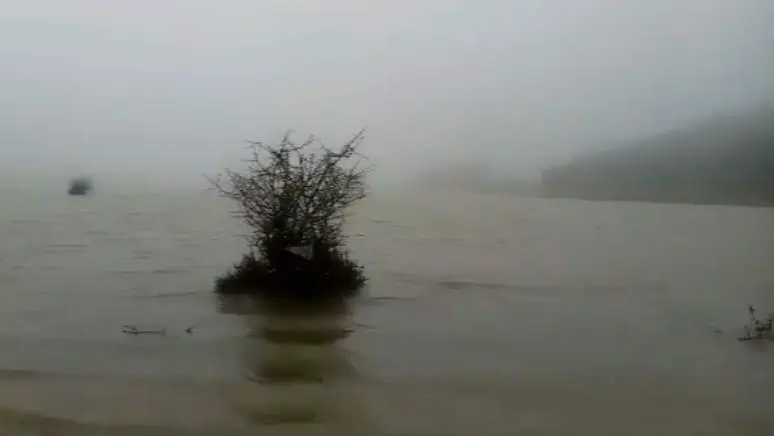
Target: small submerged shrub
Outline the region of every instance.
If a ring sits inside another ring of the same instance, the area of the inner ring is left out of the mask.
[[[91,178],[85,177],[81,177],[79,178],[75,178],[70,181],[68,191],[68,195],[86,195],[92,191],[93,187],[93,183]]]
[[[258,142],[250,142],[251,155],[244,172],[227,171],[226,175],[209,180],[220,194],[237,202],[240,215],[251,230],[248,240],[250,251],[227,273],[215,280],[215,291],[221,293],[244,293],[275,296],[305,297],[351,296],[366,283],[363,267],[350,258],[345,248],[343,230],[348,208],[366,196],[365,178],[368,169],[362,165],[363,160],[357,149],[363,138],[362,130],[337,150],[328,149],[312,136],[302,144],[293,143],[287,133],[276,147]]]
[[[245,254],[239,263],[235,264],[231,270],[216,279],[215,287],[216,291],[224,294],[235,293],[258,293],[275,297],[287,296],[316,298],[330,295],[351,296],[366,283],[363,267],[349,258],[346,254],[334,251],[329,251],[312,260],[292,258],[296,256],[288,252],[288,259],[282,267],[273,267],[264,259],[253,254]]]
[[[741,341],[768,339],[774,339],[774,314],[768,315],[765,319],[761,320],[756,317],[756,308],[751,304],[748,308],[748,312],[750,317],[750,322],[744,326],[744,334],[738,339]]]

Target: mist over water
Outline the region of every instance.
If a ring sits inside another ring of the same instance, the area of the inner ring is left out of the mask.
[[[378,167],[373,183],[393,183],[442,164],[470,161],[489,165],[510,177],[537,177],[545,167],[561,164],[589,150],[619,146],[631,140],[690,125],[719,113],[734,112],[773,101],[774,58],[770,54],[774,5],[766,1],[626,0],[612,8],[600,1],[580,3],[568,0],[509,2],[490,0],[475,5],[459,0],[439,2],[374,1],[365,5],[349,0],[335,0],[319,5],[306,1],[231,2],[216,6],[204,1],[173,0],[158,8],[123,0],[106,4],[91,0],[74,0],[60,6],[38,1],[4,0],[0,31],[0,90],[6,101],[0,110],[0,180],[25,186],[41,178],[63,179],[89,173],[100,183],[163,186],[202,186],[201,177],[240,163],[245,139],[275,140],[287,129],[316,134],[331,144],[341,142],[363,127],[369,128],[364,151]]]

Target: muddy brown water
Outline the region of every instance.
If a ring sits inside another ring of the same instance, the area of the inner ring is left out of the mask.
[[[770,209],[526,199],[483,195],[379,195],[358,207],[349,228],[352,253],[366,264],[371,281],[363,295],[345,308],[313,312],[270,309],[245,298],[217,299],[211,291],[212,279],[237,259],[243,250],[242,225],[228,215],[229,203],[206,194],[133,195],[101,193],[90,198],[40,194],[20,196],[4,193],[0,225],[0,434],[123,435],[226,435],[230,434],[431,435],[767,435],[774,426],[774,342],[739,343],[736,338],[747,319],[747,304],[774,311],[774,228]],[[125,323],[149,330],[166,329],[166,335],[123,335]]]

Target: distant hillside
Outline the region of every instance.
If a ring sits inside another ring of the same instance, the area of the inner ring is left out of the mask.
[[[741,205],[774,205],[774,107],[749,113],[718,117],[690,128],[660,135],[617,149],[588,154],[564,166],[552,168],[543,173],[541,192],[547,196],[570,197],[581,199]]]

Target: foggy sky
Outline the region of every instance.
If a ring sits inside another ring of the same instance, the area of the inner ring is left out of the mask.
[[[567,159],[583,149],[665,130],[717,113],[759,104],[774,97],[774,2],[767,0],[480,0],[366,0],[220,0],[128,0],[0,1],[0,167],[6,175],[45,172],[62,176],[84,172],[104,178],[201,182],[201,174],[216,172],[241,158],[245,139],[275,139],[287,128],[315,134],[334,144],[363,127],[369,128],[365,151],[377,166],[375,177],[389,180],[426,165],[468,158],[489,161],[501,168],[525,174]]]

